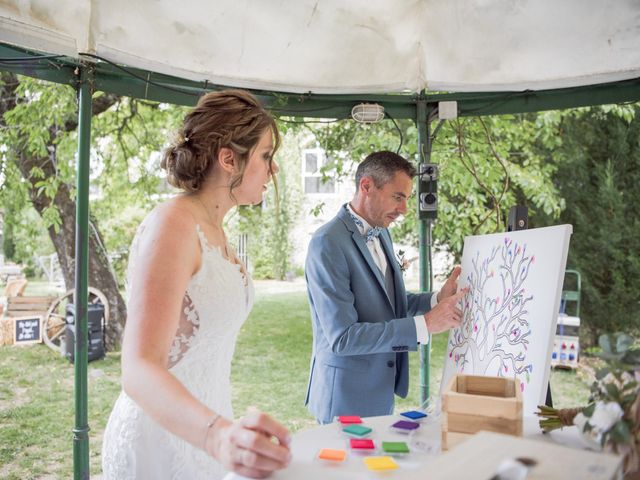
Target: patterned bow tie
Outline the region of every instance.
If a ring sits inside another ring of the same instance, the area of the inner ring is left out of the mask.
[[[371,242],[375,238],[379,237],[383,229],[380,227],[372,227],[364,234],[362,235],[366,237],[366,243]],[[362,229],[365,228],[363,223],[360,219],[355,216],[350,212],[348,212],[356,225]]]

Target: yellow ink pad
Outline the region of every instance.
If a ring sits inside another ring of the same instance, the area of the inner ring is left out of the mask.
[[[398,468],[397,464],[391,457],[387,456],[382,456],[378,457],[368,457],[363,459],[366,466],[371,470],[379,471],[388,470],[394,470]]]

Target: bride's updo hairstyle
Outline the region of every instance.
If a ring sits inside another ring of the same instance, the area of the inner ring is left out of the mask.
[[[230,181],[230,192],[240,184],[251,153],[258,143],[263,133],[268,129],[272,131],[274,139],[274,154],[280,144],[280,137],[274,118],[267,112],[253,95],[243,90],[232,89],[208,93],[201,97],[194,109],[186,115],[181,129],[178,133],[176,141],[164,151],[161,166],[167,173],[167,179],[170,184],[187,192],[194,192],[198,191],[215,163],[221,148],[229,148],[234,152],[238,171]]]

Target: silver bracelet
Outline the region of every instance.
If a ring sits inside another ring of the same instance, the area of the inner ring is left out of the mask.
[[[209,422],[207,423],[206,428],[204,439],[204,451],[207,452],[207,440],[209,433],[210,430],[214,425],[221,417],[221,415],[219,414],[215,414]]]

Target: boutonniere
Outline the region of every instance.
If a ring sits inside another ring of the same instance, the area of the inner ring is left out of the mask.
[[[400,269],[403,273],[408,269],[412,262],[413,262],[419,257],[414,257],[410,259],[405,258],[405,253],[403,250],[399,250],[396,255],[397,255],[398,263]]]

